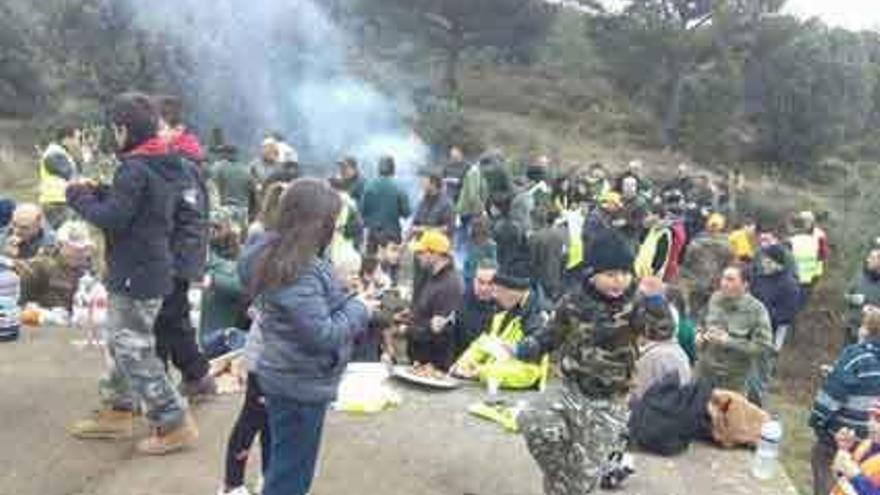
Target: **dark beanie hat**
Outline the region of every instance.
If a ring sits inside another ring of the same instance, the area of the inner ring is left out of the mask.
[[[668,304],[662,296],[644,298],[640,300],[635,309],[634,321],[643,333],[646,339],[653,341],[663,341],[670,340],[676,332],[675,322]]]
[[[128,141],[122,145],[121,151],[128,151],[156,136],[158,129],[158,114],[151,98],[145,94],[137,93],[124,93],[114,98],[109,114],[110,121],[115,125],[125,127],[128,132]]]
[[[768,246],[763,249],[763,254],[781,266],[786,266],[787,255],[786,250],[782,245],[776,244]]]
[[[515,290],[527,290],[530,286],[530,277],[528,264],[515,262],[508,266],[501,267],[496,274],[493,281],[496,285]]]
[[[530,286],[530,280],[528,277],[524,277],[512,274],[509,272],[497,272],[493,281],[496,285],[514,290],[527,290]]]
[[[612,231],[607,231],[599,234],[589,245],[585,260],[585,265],[588,275],[592,276],[598,273],[614,270],[620,270],[629,272],[633,271],[634,256],[630,248],[624,241],[619,234]]]

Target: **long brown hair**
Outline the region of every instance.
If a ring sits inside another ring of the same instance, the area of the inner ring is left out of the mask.
[[[257,264],[253,290],[255,295],[265,290],[275,289],[291,283],[296,279],[302,269],[310,263],[328,246],[334,233],[336,220],[342,205],[340,197],[325,181],[305,178],[296,180],[289,185],[281,196],[272,230],[277,234],[278,238],[264,250]]]
[[[279,215],[279,209],[281,198],[288,184],[276,182],[267,187],[264,193],[257,217],[257,220],[262,223],[264,230],[275,230],[275,226]]]

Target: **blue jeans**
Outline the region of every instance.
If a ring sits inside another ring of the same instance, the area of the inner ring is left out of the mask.
[[[327,407],[327,403],[315,404],[305,403],[277,395],[266,395],[266,404],[271,434],[271,458],[262,495],[306,495],[310,489],[318,456],[325,414]]]

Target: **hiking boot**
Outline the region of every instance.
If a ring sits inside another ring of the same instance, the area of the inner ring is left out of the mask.
[[[76,438],[83,439],[93,439],[116,440],[131,438],[133,434],[134,419],[135,415],[132,411],[128,411],[108,409],[102,409],[94,412],[91,417],[81,420],[75,422],[68,427],[69,434]]]
[[[172,429],[165,429],[160,427],[152,428],[150,436],[140,441],[136,446],[137,452],[147,455],[164,455],[188,448],[193,446],[198,439],[199,433],[194,420],[190,413],[186,413],[184,421]]]
[[[615,452],[609,458],[610,464],[603,473],[600,480],[600,487],[605,490],[610,490],[619,488],[627,478],[635,474],[633,459],[629,454],[619,452]]]
[[[214,376],[207,374],[199,380],[191,381],[184,381],[180,386],[180,393],[192,402],[200,402],[210,400],[217,395],[217,386]]]

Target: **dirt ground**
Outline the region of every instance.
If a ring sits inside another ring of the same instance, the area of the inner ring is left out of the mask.
[[[18,342],[0,345],[0,375],[3,379],[0,403],[0,446],[0,493],[55,495],[145,495],[149,494],[188,495],[216,493],[221,475],[225,440],[239,406],[240,396],[224,396],[195,410],[202,435],[197,449],[164,458],[142,458],[133,456],[133,441],[113,443],[76,441],[65,434],[64,425],[96,406],[95,382],[101,368],[101,357],[95,349],[78,349],[69,342],[80,337],[71,330],[33,330]],[[404,401],[397,409],[372,417],[356,417],[334,412],[329,414],[314,495],[332,495],[355,492],[394,495],[539,495],[541,491],[540,473],[531,460],[521,439],[465,413],[466,406],[481,398],[483,391],[474,387],[438,394],[397,385]],[[637,472],[620,495],[685,495],[718,493],[750,495],[795,494],[785,476],[764,484],[755,482],[748,474],[750,451],[722,451],[699,444],[679,458],[665,459],[636,455]],[[250,474],[258,470],[255,462]]]

